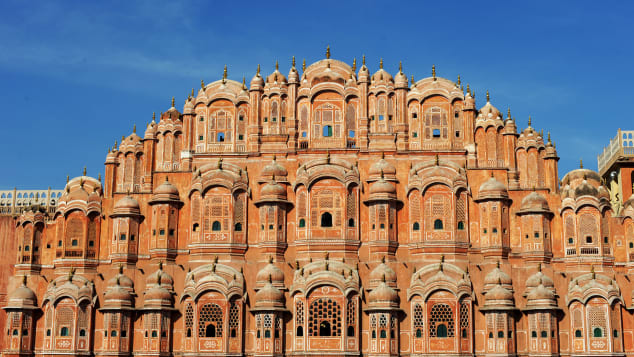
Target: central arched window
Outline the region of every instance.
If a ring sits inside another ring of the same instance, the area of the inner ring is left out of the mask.
[[[441,303],[437,303],[432,306],[431,312],[430,310],[429,327],[430,337],[454,337],[454,320],[452,307],[447,304]],[[442,332],[444,335],[437,335]]]
[[[311,336],[328,337],[332,337],[341,336],[342,328],[342,318],[340,305],[334,300],[330,298],[319,298],[312,302],[309,309],[308,328]]]
[[[436,219],[434,222],[434,229],[437,230],[442,230],[443,228],[443,221],[440,219]]]
[[[601,328],[597,327],[596,326],[593,330],[593,337],[603,337],[603,332]]]
[[[222,337],[223,315],[221,307],[218,304],[208,303],[203,305],[199,313],[199,337]]]
[[[575,331],[575,337],[577,338],[581,338],[582,336],[582,331],[578,329],[576,330]]]
[[[221,229],[221,223],[218,221],[214,221],[212,224],[212,231],[220,231]]]
[[[438,324],[436,330],[436,337],[443,338],[449,337],[448,336],[447,326],[445,324],[441,323],[442,324]]]
[[[69,336],[69,328],[67,327],[62,327],[60,330],[60,336],[64,337]],[[17,330],[16,331],[17,333]]]
[[[420,226],[419,222],[414,222],[413,225],[412,229],[415,231],[416,231],[420,230]]]
[[[333,225],[332,214],[328,212],[324,212],[321,216],[321,227],[332,227]]]

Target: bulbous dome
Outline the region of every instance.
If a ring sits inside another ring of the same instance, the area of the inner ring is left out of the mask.
[[[597,188],[590,184],[587,180],[583,180],[583,181],[580,185],[575,188],[575,198],[578,198],[582,196],[591,196],[596,197],[598,196],[598,192]]]
[[[369,293],[368,300],[369,304],[384,303],[398,303],[398,295],[396,291],[392,288],[387,285],[386,282],[381,282],[378,286]]]
[[[169,182],[167,176],[164,182],[154,189],[154,192],[151,201],[148,203],[169,202],[181,202],[180,199],[179,193],[177,188]]]
[[[274,283],[284,283],[284,272],[271,262],[269,262],[266,266],[257,273],[256,277],[256,281],[261,283],[265,283],[270,281]]]
[[[261,197],[272,197],[280,199],[286,199],[286,189],[280,183],[271,180],[271,181],[263,185],[261,192]]]
[[[391,75],[386,71],[382,68],[379,69],[379,70],[372,75],[372,81],[373,83],[380,82],[394,82],[392,75]]]
[[[80,186],[75,188],[71,190],[67,196],[66,202],[76,201],[87,201],[89,196],[88,191],[87,193],[82,184]]]
[[[371,284],[378,283],[385,279],[386,282],[391,283],[395,283],[397,278],[395,271],[388,266],[385,262],[383,262],[380,264],[371,271],[369,276],[369,280]]]
[[[140,208],[139,204],[137,200],[130,196],[126,196],[121,199],[117,201],[114,207],[113,212],[114,214],[123,215],[140,215]]]
[[[379,176],[382,171],[384,175],[395,175],[396,173],[396,168],[390,163],[383,158],[380,158],[382,159],[376,162],[370,167],[369,174],[371,176]]]
[[[265,83],[269,84],[280,83],[280,84],[284,83],[288,83],[286,77],[279,71],[279,67],[277,62],[275,71],[268,76]]]
[[[536,192],[532,192],[522,199],[520,211],[531,212],[549,212],[549,206],[547,200],[540,194]]]
[[[385,194],[392,195],[396,194],[396,187],[391,183],[382,178],[381,179],[371,184],[369,189],[370,193],[370,195],[381,194]]]
[[[274,286],[269,282],[267,282],[262,289],[258,290],[258,291],[255,295],[255,310],[269,310],[282,309],[285,307],[284,302],[284,295],[279,289]]]
[[[508,285],[512,285],[512,281],[510,276],[501,270],[498,263],[497,267],[490,272],[485,276],[484,283],[486,285],[495,285],[499,284]]]
[[[527,279],[526,284],[526,288],[532,288],[536,287],[540,285],[543,285],[547,287],[554,287],[554,283],[552,279],[544,274],[540,271],[538,271],[538,272],[532,275]]]
[[[146,285],[162,285],[173,286],[174,281],[172,277],[162,269],[162,266],[159,266],[159,270],[149,275],[146,281]]]
[[[273,177],[284,177],[288,175],[287,171],[282,165],[278,164],[275,158],[276,157],[274,157],[272,162],[265,166],[262,171],[261,174],[262,176]]]
[[[499,119],[503,118],[499,110],[492,105],[488,100],[487,103],[481,108],[480,108],[478,117],[481,117],[485,119]]]
[[[547,288],[543,285],[541,284],[531,290],[527,295],[527,300],[530,302],[534,303],[534,300],[554,300],[555,296],[554,292],[550,289]]]
[[[491,176],[489,180],[485,181],[479,188],[478,197],[479,200],[486,199],[508,199],[508,192],[505,185],[497,180],[495,177]]]
[[[259,64],[258,66],[258,70],[256,74],[252,79],[250,83],[251,89],[253,89],[260,88],[264,86],[264,80],[260,74],[259,71]]]
[[[17,288],[10,293],[8,297],[8,303],[7,307],[13,307],[18,308],[22,307],[33,308],[37,307],[37,298],[35,293],[27,286],[25,281],[23,281],[22,285]]]
[[[131,305],[132,300],[132,296],[128,290],[118,285],[116,285],[109,288],[104,295],[104,301],[106,305]]]
[[[409,83],[406,75],[400,70],[395,77],[395,85],[398,87],[408,87],[408,83]]]
[[[496,285],[486,293],[485,298],[486,302],[497,301],[513,301],[513,293],[509,290],[500,285]]]
[[[80,288],[78,292],[78,296],[92,296],[93,292],[93,291],[92,287],[88,284],[88,281],[86,281],[84,285]]]
[[[163,305],[161,306],[171,305],[172,295],[167,289],[161,286],[155,286],[145,291],[145,305]]]

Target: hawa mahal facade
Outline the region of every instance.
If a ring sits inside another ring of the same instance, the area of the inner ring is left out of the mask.
[[[328,53],[325,59],[299,69],[293,64],[286,76],[277,69],[266,77],[259,70],[248,85],[223,78],[191,92],[181,111],[173,105],[150,123],[141,137],[134,130],[106,154],[104,181],[84,175],[69,179],[53,211],[36,204],[11,218],[3,239],[16,245],[4,259],[15,260],[5,281],[3,355],[10,356],[366,356],[634,356],[634,317],[631,273],[634,268],[634,197],[626,201],[618,217],[611,207],[609,193],[596,171],[580,168],[558,177],[558,158],[554,143],[531,125],[520,130],[510,113],[501,113],[488,99],[479,109],[469,86],[435,76],[411,81],[401,70],[393,76],[381,67],[374,74],[366,67],[331,59]]]

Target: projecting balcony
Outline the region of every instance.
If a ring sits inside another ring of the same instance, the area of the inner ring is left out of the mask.
[[[598,167],[600,175],[604,175],[606,170],[608,170],[614,162],[624,159],[634,159],[634,130],[624,131],[619,129],[616,137],[613,138],[608,146],[604,148],[603,152],[598,157]]]
[[[599,253],[599,248],[595,247],[584,247],[580,248],[580,254],[583,255],[598,255]]]

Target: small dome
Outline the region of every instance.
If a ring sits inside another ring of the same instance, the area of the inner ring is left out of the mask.
[[[130,278],[123,274],[118,274],[115,277],[111,278],[108,282],[108,286],[113,286],[118,285],[120,286],[124,288],[132,289],[134,285],[134,282]],[[117,283],[117,278],[118,280],[118,284]]]
[[[278,83],[282,84],[283,83],[287,83],[286,77],[279,71],[279,67],[277,62],[275,71],[268,76],[265,83],[269,84]]]
[[[71,190],[67,196],[66,202],[74,201],[87,201],[89,196],[88,191],[87,193],[81,184],[79,187],[76,187],[72,189]]]
[[[101,198],[98,191],[96,187],[95,187],[91,193],[90,193],[88,198],[87,201],[89,203],[91,202],[100,203],[101,199]]]
[[[408,87],[409,82],[408,81],[407,76],[401,71],[403,70],[399,70],[399,71],[395,77],[395,85],[402,88],[404,87]]]
[[[369,190],[370,191],[370,195],[381,194],[395,195],[396,193],[396,187],[391,183],[381,178],[381,179],[377,181],[372,183]]]
[[[369,174],[371,176],[379,176],[382,171],[384,175],[396,175],[396,168],[390,163],[383,158],[380,159],[380,160],[375,163],[370,167]]]
[[[37,307],[37,298],[35,293],[26,285],[26,281],[23,281],[21,286],[11,292],[8,297],[8,307],[30,307],[34,308]]]
[[[283,271],[276,266],[270,261],[266,266],[257,273],[256,278],[256,282],[261,283],[269,282],[269,278],[273,283],[284,283],[284,275]]]
[[[552,279],[544,274],[540,271],[538,271],[538,272],[532,275],[527,279],[526,284],[526,288],[533,288],[542,285],[549,287],[554,287],[554,283]]]
[[[398,295],[396,291],[392,288],[387,285],[383,280],[378,286],[369,293],[368,300],[369,304],[386,303],[398,303]]]
[[[291,83],[295,83],[299,82],[299,75],[297,70],[294,65],[293,65],[290,70],[288,76],[288,81]]]
[[[286,189],[279,183],[275,181],[271,181],[263,185],[263,186],[261,190],[261,196],[272,197],[283,199],[287,198],[286,197]]]
[[[369,79],[370,75],[368,68],[367,68],[364,63],[359,70],[357,76],[357,77],[359,80],[360,81],[366,81]]]
[[[498,261],[497,267],[490,272],[485,276],[484,283],[486,285],[495,285],[499,284],[508,285],[512,285],[512,281],[510,276],[500,269]]]
[[[382,82],[394,82],[392,75],[391,75],[386,71],[382,68],[380,68],[372,77],[372,81],[373,83]]]
[[[273,177],[286,177],[288,174],[287,170],[284,167],[277,163],[275,157],[274,157],[272,162],[264,167],[261,173],[262,176]]]
[[[532,192],[522,200],[521,205],[520,211],[531,212],[550,212],[548,203],[546,199],[540,194],[536,192]]]
[[[131,305],[132,300],[132,296],[129,291],[118,285],[109,288],[104,295],[104,301],[106,305]]]
[[[486,302],[501,301],[513,301],[513,293],[509,290],[500,285],[496,285],[486,293],[485,298]]]
[[[370,283],[377,283],[381,282],[385,277],[385,281],[389,283],[395,283],[397,278],[395,271],[388,266],[385,262],[383,262],[380,264],[371,271],[369,278]]]
[[[508,192],[505,185],[497,180],[495,177],[491,176],[489,180],[485,181],[479,188],[478,197],[479,200],[486,199],[508,199]]]
[[[164,182],[160,185],[154,189],[154,193],[150,202],[150,203],[167,202],[181,202],[179,194],[177,187],[176,187],[169,182],[167,176]]]
[[[541,284],[531,290],[527,295],[527,299],[529,303],[534,303],[534,300],[554,300],[555,296],[554,292],[550,289],[547,288],[543,285]]]
[[[492,105],[488,100],[487,102],[479,111],[479,117],[482,117],[486,119],[497,119],[497,118],[501,119],[503,117],[502,116],[499,110]]]
[[[258,89],[258,87],[260,88],[264,86],[264,80],[260,74],[260,68],[258,64],[258,69],[256,74],[252,79],[250,83],[251,89]]]
[[[275,287],[269,282],[267,282],[266,285],[255,294],[255,310],[278,309],[282,309],[285,307],[284,300],[284,295],[279,289]]]
[[[84,285],[80,288],[78,292],[78,296],[91,296],[93,295],[93,291],[92,286],[89,285],[87,280]]]
[[[114,214],[129,215],[140,215],[140,208],[139,204],[137,200],[130,196],[126,196],[116,202],[113,211]]]
[[[610,195],[606,188],[603,186],[599,186],[597,190],[598,192],[598,197],[599,199],[603,198],[608,200],[609,202],[610,198]]]
[[[149,289],[145,292],[145,300],[144,302],[146,306],[157,306],[155,305],[163,306],[167,306],[171,305],[172,299],[172,294],[168,290],[161,286],[156,286]]]
[[[598,196],[598,192],[597,188],[590,184],[589,184],[587,180],[582,180],[584,181],[580,185],[575,188],[575,198],[578,198],[582,196],[591,196],[596,197]]]
[[[162,264],[159,265],[159,270],[149,275],[146,281],[146,285],[150,286],[151,285],[156,285],[173,286],[173,282],[174,282],[172,277],[162,269]]]

